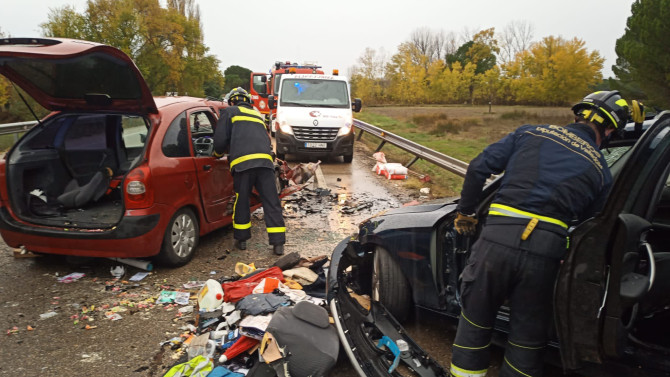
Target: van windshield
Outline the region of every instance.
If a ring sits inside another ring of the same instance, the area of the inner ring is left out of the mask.
[[[322,107],[345,108],[350,107],[346,81],[335,80],[315,79],[300,79],[288,78],[283,81],[279,98],[281,106],[312,107]]]

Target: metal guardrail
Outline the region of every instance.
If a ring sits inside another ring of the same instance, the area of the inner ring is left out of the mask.
[[[0,124],[0,135],[9,134],[14,134],[14,142],[18,141],[18,134],[27,131],[39,123],[36,121],[27,121],[25,122],[20,122],[4,124]]]
[[[375,151],[378,152],[387,142],[401,149],[414,155],[414,159],[405,166],[408,168],[420,159],[422,159],[458,175],[464,178],[469,164],[428,148],[416,143],[359,120],[354,119],[354,124],[361,132],[357,136],[358,141],[362,136],[363,132],[367,132],[381,139],[382,141]]]

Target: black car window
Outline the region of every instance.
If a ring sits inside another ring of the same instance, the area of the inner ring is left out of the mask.
[[[186,113],[183,112],[173,120],[168,129],[163,140],[162,146],[162,150],[165,156],[170,157],[190,157],[190,146]]]
[[[64,139],[63,144],[64,149],[69,151],[84,150],[103,150],[107,148],[106,124],[106,120],[105,116],[97,115],[82,115],[77,117],[75,122],[69,127]]]

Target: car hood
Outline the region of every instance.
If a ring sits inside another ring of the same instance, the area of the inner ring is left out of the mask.
[[[54,111],[120,111],[144,114],[151,113],[158,113],[152,94],[137,67],[125,53],[113,47],[92,42],[67,39],[7,38],[0,40],[0,73],[24,90],[46,109]]]
[[[279,122],[286,121],[290,126],[305,127],[341,127],[347,125],[352,126],[352,116],[350,108],[326,108],[304,107],[291,107],[283,106],[276,115]]]

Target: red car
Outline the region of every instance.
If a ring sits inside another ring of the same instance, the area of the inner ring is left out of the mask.
[[[189,97],[153,97],[137,67],[124,52],[109,46],[80,40],[11,38],[0,40],[0,73],[20,87],[51,113],[17,142],[0,162],[0,234],[10,247],[22,247],[33,252],[81,256],[134,258],[156,256],[158,261],[171,266],[183,265],[192,258],[200,236],[232,223],[233,183],[227,160],[212,158],[212,136],[223,102]]]

